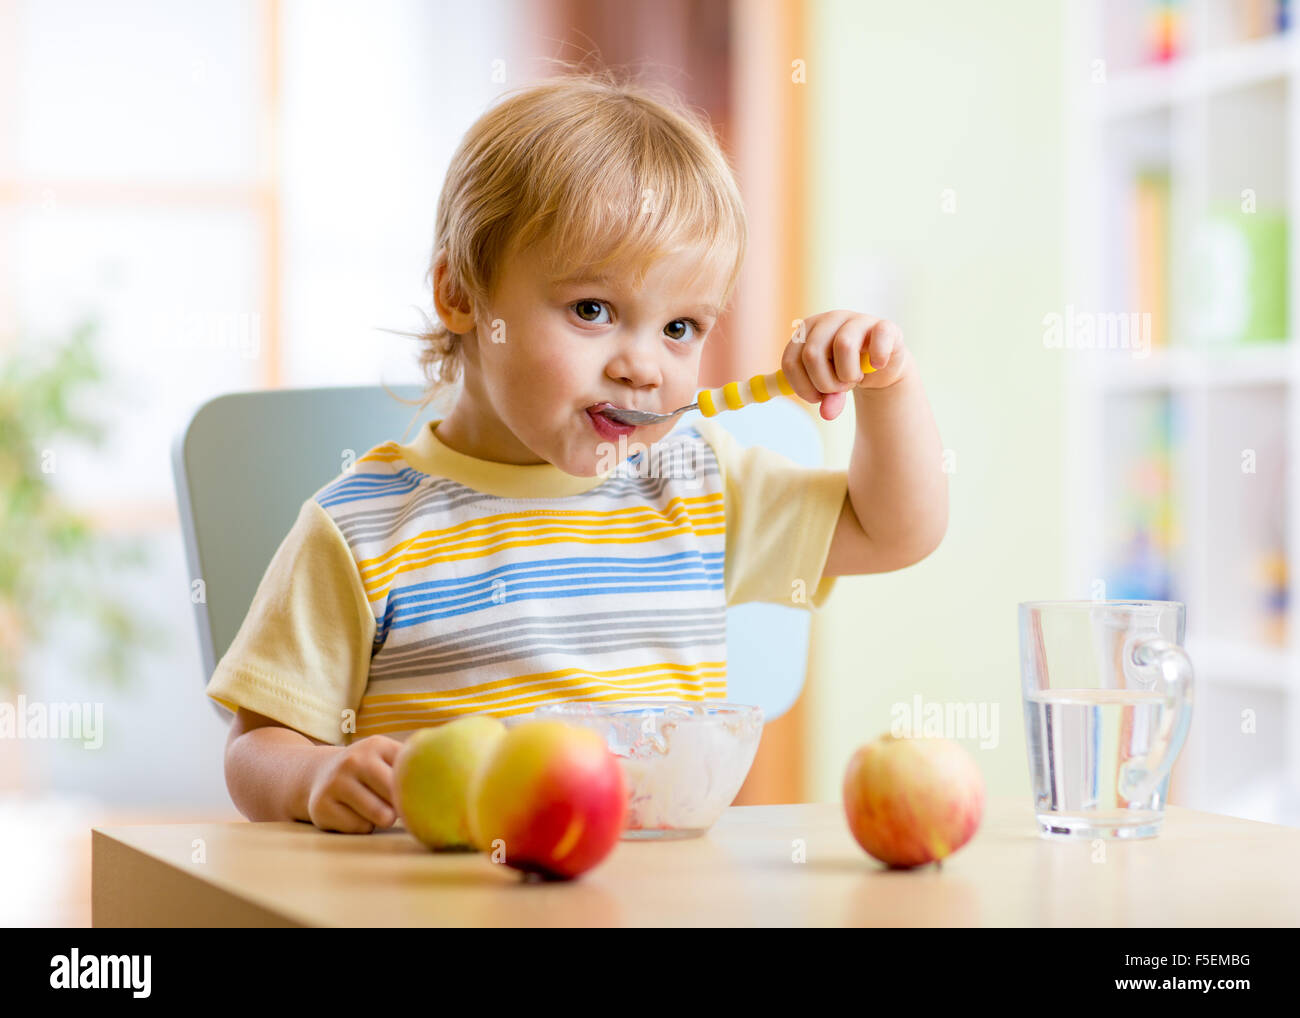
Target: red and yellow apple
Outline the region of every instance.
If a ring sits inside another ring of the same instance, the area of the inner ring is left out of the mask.
[[[977,829],[982,817],[985,795],[983,779],[973,757],[955,741],[936,738],[902,738],[886,735],[858,749],[848,763],[843,782],[843,800],[849,827],[856,840],[867,853],[891,867],[909,868],[943,860],[968,842]]]
[[[602,736],[595,731],[558,721],[541,720],[520,723],[508,731],[476,774],[470,792],[470,820],[475,843],[497,862],[548,879],[571,879],[596,865],[612,850],[624,829],[627,807],[627,790],[622,768]]]
[[[431,849],[463,850],[474,848],[468,818],[468,799],[470,784],[475,772],[507,730],[501,720],[485,716],[472,716],[418,731],[407,738],[398,754],[394,767],[394,784],[398,811],[408,832]]]

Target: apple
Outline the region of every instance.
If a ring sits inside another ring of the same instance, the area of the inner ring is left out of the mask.
[[[394,782],[398,811],[407,830],[422,843],[433,849],[475,849],[468,821],[468,796],[471,779],[497,742],[506,734],[506,727],[499,719],[485,716],[471,716],[421,730],[408,737],[398,754],[394,767]]]
[[[968,842],[979,826],[984,808],[985,791],[982,776],[972,756],[955,741],[937,738],[903,738],[887,735],[857,749],[847,765],[843,783],[843,799],[849,827],[856,840],[867,853],[891,867],[909,868],[943,860]]]
[[[622,768],[602,736],[593,730],[559,721],[539,720],[520,723],[509,729],[475,776],[470,793],[470,820],[475,843],[492,853],[492,860],[549,880],[571,879],[596,865],[612,850],[626,826],[627,790]]]

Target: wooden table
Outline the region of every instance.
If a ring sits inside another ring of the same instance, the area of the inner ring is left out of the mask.
[[[991,799],[977,837],[940,867],[890,872],[863,853],[851,836],[838,803],[732,807],[706,837],[681,841],[621,842],[599,866],[571,883],[522,882],[519,874],[475,853],[431,853],[399,827],[369,835],[328,834],[304,823],[217,823],[93,828],[93,922],[95,926],[1292,926],[1300,924],[1300,830],[1171,807],[1159,838],[1129,842],[1063,842],[1039,838],[1029,804],[1018,798]]]

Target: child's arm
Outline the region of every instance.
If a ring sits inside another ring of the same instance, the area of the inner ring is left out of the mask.
[[[948,522],[948,478],[944,466],[944,452],[938,429],[915,364],[906,350],[898,350],[890,360],[903,360],[897,380],[886,387],[854,389],[856,430],[848,475],[849,499],[866,542],[866,572],[883,572],[917,563],[936,549],[945,535]]]
[[[918,562],[937,548],[948,527],[948,483],[938,429],[917,370],[897,324],[868,315],[839,310],[815,315],[804,322],[805,337],[790,340],[783,355],[782,367],[795,393],[808,402],[820,402],[822,419],[835,420],[852,392],[855,402],[856,432],[848,474],[846,499],[827,559],[824,575],[875,573],[896,570]],[[864,373],[861,363],[868,351],[873,371]]]
[[[309,821],[324,830],[363,834],[392,826],[397,818],[393,785],[393,766],[402,743],[387,736],[374,735],[343,747],[329,745],[245,708],[240,708],[230,729],[225,754],[225,773],[229,792],[237,808],[251,821]]]

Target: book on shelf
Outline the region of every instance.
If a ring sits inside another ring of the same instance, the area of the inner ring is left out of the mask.
[[[1210,207],[1195,228],[1189,252],[1190,277],[1185,291],[1188,305],[1188,339],[1193,345],[1271,342],[1286,339],[1288,307],[1287,280],[1287,218],[1280,210],[1257,208],[1249,196],[1239,204],[1217,203]]]
[[[1178,428],[1174,408],[1166,394],[1115,395],[1108,402],[1105,415],[1107,538],[1106,588],[1108,597],[1160,600],[1174,600],[1173,558],[1179,541],[1178,522],[1172,495],[1172,438]]]
[[[1165,168],[1139,170],[1134,179],[1134,203],[1135,227],[1134,246],[1137,308],[1140,313],[1150,315],[1152,349],[1168,346],[1169,280],[1170,176]]]
[[[1157,62],[1168,62],[1181,55],[1184,35],[1183,19],[1184,15],[1182,0],[1149,0],[1147,14],[1148,59]]]
[[[1166,64],[1184,57],[1188,52],[1190,10],[1186,0],[1147,0],[1141,5],[1122,2],[1111,6],[1107,13],[1108,49],[1126,65],[1134,60],[1140,64]],[[1295,6],[1294,0],[1212,0],[1200,9],[1204,21],[1201,32],[1206,50],[1213,50],[1276,36],[1291,30]]]

